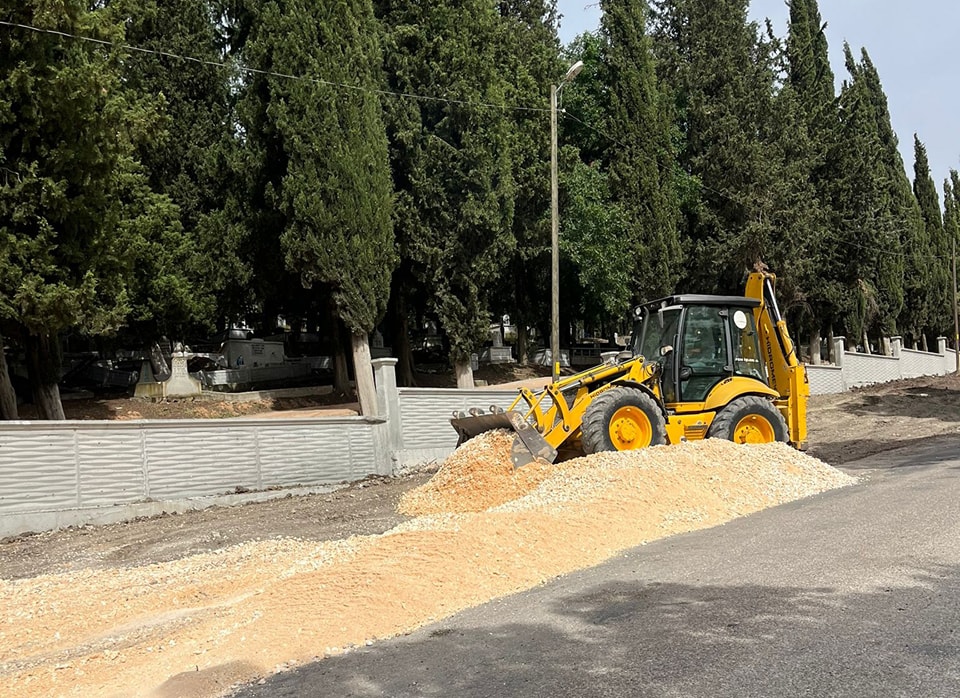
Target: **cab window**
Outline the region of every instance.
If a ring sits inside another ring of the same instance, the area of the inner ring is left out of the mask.
[[[681,382],[681,400],[692,402],[703,402],[714,386],[729,375],[729,361],[725,331],[725,314],[721,308],[708,306],[692,306],[687,309],[684,324],[682,354],[683,358]]]
[[[734,372],[738,375],[754,378],[767,383],[766,369],[762,359],[757,329],[754,314],[751,309],[735,309],[730,310],[732,343],[734,354]]]

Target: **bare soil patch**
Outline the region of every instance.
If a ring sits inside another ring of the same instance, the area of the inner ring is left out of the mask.
[[[940,436],[960,433],[960,376],[952,374],[945,376],[917,378],[862,388],[836,395],[811,397],[808,413],[809,435],[809,453],[831,464],[839,465]]]

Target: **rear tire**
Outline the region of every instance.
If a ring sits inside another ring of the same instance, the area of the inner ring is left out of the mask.
[[[767,399],[756,396],[745,396],[731,401],[716,417],[708,430],[707,438],[719,438],[742,444],[754,443],[788,442],[788,427],[780,411]]]
[[[632,450],[666,443],[665,420],[659,405],[650,395],[640,389],[627,387],[615,387],[598,395],[586,409],[581,427],[582,435],[581,440],[584,451],[587,455],[604,451],[619,451]]]

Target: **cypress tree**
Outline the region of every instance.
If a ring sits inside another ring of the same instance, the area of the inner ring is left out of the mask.
[[[236,171],[234,135],[237,129],[231,106],[231,71],[212,64],[222,60],[225,37],[214,21],[218,9],[213,0],[132,0],[110,6],[126,20],[128,42],[139,47],[209,61],[205,63],[136,51],[125,64],[124,78],[129,88],[143,95],[159,95],[166,118],[163,129],[139,145],[137,154],[153,190],[167,195],[179,207],[181,228],[187,233],[179,247],[154,249],[154,268],[142,276],[159,282],[167,299],[167,313],[148,323],[138,323],[141,334],[170,333],[193,321],[208,324],[211,318],[244,314],[244,288],[250,281],[249,262],[243,259],[243,230],[237,215],[235,182],[242,180]],[[167,275],[172,268],[204,283],[194,283],[189,295]]]
[[[946,238],[938,193],[930,171],[926,148],[915,133],[914,140],[915,154],[913,191],[919,206],[924,224],[924,238],[919,244],[905,245],[905,254],[908,265],[905,271],[905,291],[908,303],[913,295],[922,298],[921,312],[917,314],[918,326],[924,333],[933,332],[937,336],[948,331],[952,324],[952,306],[950,295],[949,243]],[[914,305],[921,305],[914,300]]]
[[[809,317],[802,323],[809,332],[810,355],[815,363],[819,361],[819,348],[822,329],[831,331],[839,312],[838,301],[845,293],[836,285],[839,272],[837,265],[844,255],[837,247],[828,227],[831,216],[829,209],[830,193],[838,174],[828,159],[828,155],[837,136],[837,117],[834,75],[830,65],[827,39],[817,0],[789,0],[789,31],[785,42],[786,68],[786,82],[779,98],[783,102],[792,93],[803,122],[794,129],[803,135],[797,138],[794,158],[786,161],[790,165],[807,169],[812,198],[807,209],[808,224],[802,233],[806,239],[808,273],[803,286],[804,304],[809,310]],[[777,111],[789,113],[787,106],[782,106]]]
[[[900,253],[916,240],[921,250],[929,244],[920,207],[913,193],[898,147],[898,139],[893,129],[886,96],[883,90],[878,72],[865,48],[861,50],[861,74],[873,104],[881,146],[882,163],[886,176],[888,213],[893,232],[889,237],[891,248]],[[896,332],[896,321],[903,307],[903,285],[904,263],[902,255],[887,255],[887,263],[881,270],[882,276],[887,280],[882,289],[881,322],[877,328],[878,332],[887,334]]]
[[[797,109],[788,105],[785,125],[775,100],[777,42],[760,35],[758,25],[747,21],[747,0],[704,3],[694,0],[659,0],[653,3],[658,72],[672,91],[682,141],[680,167],[692,177],[691,188],[684,187],[682,228],[687,262],[685,287],[701,291],[740,292],[745,273],[764,262],[782,274],[781,290],[790,306],[799,298],[806,256],[803,223],[796,218],[809,208],[808,173],[797,173],[785,159],[794,151],[794,124],[798,122]]]
[[[301,76],[298,80],[259,74],[250,87],[247,99],[263,116],[262,131],[256,134],[264,154],[278,154],[283,171],[267,170],[274,179],[265,184],[262,199],[276,211],[284,223],[277,233],[287,270],[296,275],[304,289],[330,295],[337,317],[351,334],[358,397],[364,413],[371,414],[375,404],[368,336],[384,313],[396,259],[391,220],[391,194],[386,141],[378,95],[381,52],[370,0],[352,0],[331,4],[297,0],[267,3],[262,8],[244,52],[253,68]]]
[[[954,256],[960,246],[960,177],[956,170],[951,170],[949,177],[944,180],[944,213],[943,218],[944,240],[951,258],[950,265],[952,265]],[[954,337],[954,349],[960,348],[955,324],[951,322],[948,335]],[[951,319],[953,310],[952,305],[956,300],[954,296],[953,280],[951,277],[948,297],[948,301],[951,305]]]
[[[50,12],[47,3],[30,0],[0,9],[3,20],[106,41],[111,46],[96,46],[76,39],[4,27],[4,50],[0,56],[0,237],[6,241],[0,248],[0,322],[21,341],[26,350],[34,397],[44,418],[63,419],[59,395],[58,334],[69,327],[92,337],[113,333],[125,323],[131,311],[139,262],[144,250],[178,237],[178,211],[167,198],[151,192],[134,156],[136,144],[151,137],[160,123],[155,106],[132,93],[122,80],[122,67],[128,56],[116,45],[124,42],[123,28],[101,7],[89,11],[87,3],[66,0],[57,12]]]
[[[843,85],[839,103],[840,124],[837,140],[829,156],[838,174],[833,181],[831,208],[838,247],[843,256],[839,276],[842,294],[836,299],[849,337],[869,348],[868,331],[876,327],[888,332],[891,322],[898,316],[902,299],[902,250],[900,242],[900,230],[895,221],[890,199],[890,172],[887,166],[885,146],[880,133],[876,99],[860,64],[855,61],[849,46],[845,46],[846,66],[852,78]]]
[[[603,0],[602,34],[606,41],[604,60],[609,92],[609,102],[606,131],[614,135],[618,142],[610,144],[606,153],[610,192],[623,214],[623,228],[617,232],[619,253],[605,262],[616,265],[630,264],[627,277],[631,280],[632,300],[638,302],[665,295],[674,290],[681,270],[681,252],[678,228],[679,216],[678,174],[673,146],[673,131],[669,101],[659,90],[650,37],[646,33],[646,3],[620,0]]]
[[[422,3],[406,0],[377,3],[386,34],[386,68],[390,90],[427,96],[435,99],[397,100],[388,105],[387,123],[391,146],[391,162],[397,198],[395,221],[405,283],[414,282],[426,302],[426,312],[437,318],[445,334],[459,386],[473,386],[470,356],[489,338],[491,289],[513,254],[514,172],[510,149],[512,126],[510,113],[497,105],[505,104],[508,79],[499,68],[497,41],[502,36],[500,18],[492,4],[483,1]]]
[[[510,148],[515,188],[512,232],[516,246],[509,265],[505,265],[502,276],[495,285],[492,301],[509,312],[512,323],[517,329],[517,358],[522,364],[528,360],[528,340],[526,328],[549,316],[550,224],[550,126],[542,111],[549,103],[549,87],[564,70],[559,54],[559,40],[557,36],[557,13],[555,0],[513,0],[498,3],[501,22],[501,40],[497,42],[500,49],[498,58],[503,74],[509,76],[504,94],[508,103],[530,109],[511,111]],[[578,91],[582,86],[582,79],[568,93]],[[562,305],[561,313],[568,308]]]

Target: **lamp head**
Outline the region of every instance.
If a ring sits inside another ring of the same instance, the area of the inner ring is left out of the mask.
[[[563,81],[564,83],[569,82],[576,78],[583,69],[584,65],[583,61],[576,61],[569,69],[564,77]]]

